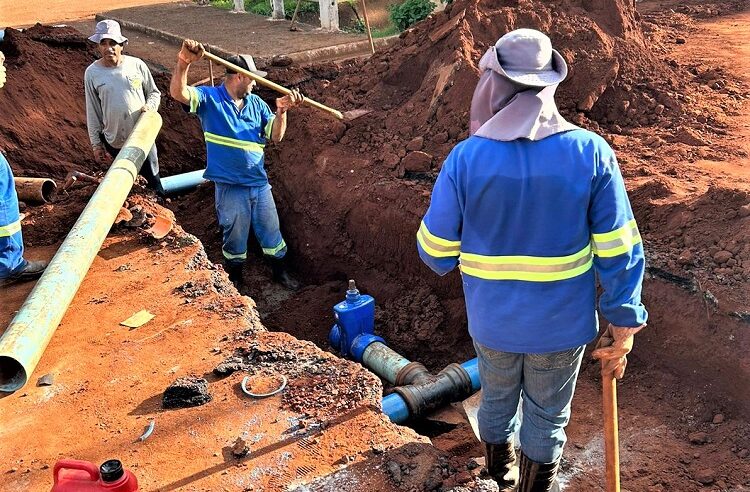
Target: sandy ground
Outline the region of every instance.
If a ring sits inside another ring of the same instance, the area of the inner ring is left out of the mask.
[[[44,2],[17,2],[10,0],[1,0],[0,5],[0,26],[7,27],[22,27],[38,23],[49,24],[94,17],[96,13],[116,7],[121,8],[170,3],[175,3],[180,0],[119,0],[107,3],[94,0],[44,0]]]
[[[281,334],[266,334],[259,322],[251,299],[238,296],[225,277],[207,262],[200,243],[178,230],[158,242],[137,231],[123,229],[113,232],[103,246],[27,387],[0,400],[2,455],[0,459],[0,489],[7,491],[49,490],[54,462],[65,456],[99,463],[112,457],[122,460],[138,477],[142,490],[278,490],[337,471],[341,464],[355,464],[372,455],[410,444],[419,446],[426,441],[408,429],[394,427],[377,410],[379,384],[355,365],[327,356],[311,345]],[[278,373],[288,375],[290,388],[279,396],[255,400],[240,391],[241,372],[219,379],[211,370],[241,346],[252,346],[266,354],[278,353],[280,358],[293,356],[296,365],[306,368],[295,375],[271,363]],[[305,400],[324,401],[330,388],[305,385],[318,372],[338,376],[339,384],[360,388],[364,381],[375,390],[362,399],[349,393],[351,405],[326,416],[310,411],[284,409],[282,398],[291,398],[303,386]],[[196,408],[164,410],[161,404],[163,390],[179,376],[207,377],[213,401]],[[4,290],[0,324],[6,325],[34,285],[30,282]],[[119,323],[144,308],[156,316],[147,324],[130,330]],[[246,440],[251,452],[240,460],[230,451],[237,438]],[[57,246],[30,248],[28,258],[50,258]],[[52,386],[36,387],[35,380],[46,373],[54,377]],[[137,440],[152,419],[156,428],[146,442]],[[134,200],[151,211],[159,209],[145,201]],[[338,375],[335,364],[353,367]],[[24,225],[33,229],[33,221]]]

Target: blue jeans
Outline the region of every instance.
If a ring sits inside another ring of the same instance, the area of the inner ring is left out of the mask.
[[[226,261],[242,263],[247,258],[248,238],[251,226],[265,255],[281,258],[285,256],[287,248],[280,231],[279,220],[270,184],[256,187],[215,183],[215,204],[219,223],[223,236],[222,252]]]
[[[528,458],[539,463],[550,463],[560,459],[567,438],[564,429],[569,422],[572,400],[585,345],[564,351],[542,354],[527,354],[496,351],[475,343],[474,347],[478,356],[480,379],[482,387],[482,397],[478,414],[478,424],[481,438],[485,443],[498,444],[509,442],[520,425],[520,448]],[[519,400],[522,395],[523,418],[519,418]]]

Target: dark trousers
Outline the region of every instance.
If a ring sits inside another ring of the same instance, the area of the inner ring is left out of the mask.
[[[160,195],[164,196],[164,191],[161,183],[156,146],[154,145],[150,150],[140,170],[139,174],[145,178],[149,186],[153,189]],[[117,149],[111,146],[102,135],[101,138],[103,144],[108,153],[114,158],[118,154],[121,149]]]

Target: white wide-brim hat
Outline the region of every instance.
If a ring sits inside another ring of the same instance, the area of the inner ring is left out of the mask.
[[[121,29],[119,23],[113,20],[104,20],[96,23],[95,33],[87,39],[98,44],[104,39],[113,39],[116,43],[121,44],[127,43],[128,39],[121,34]]]
[[[550,39],[543,33],[533,29],[524,29],[511,31],[500,38],[496,43],[494,47],[498,62],[500,66],[496,67],[496,71],[511,81],[522,85],[534,87],[546,87],[560,83],[566,78],[568,71],[567,65],[563,57],[552,47]]]

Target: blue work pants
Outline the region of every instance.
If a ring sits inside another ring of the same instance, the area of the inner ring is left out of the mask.
[[[0,153],[0,278],[6,278],[25,267],[26,263],[23,257],[24,252],[18,203],[12,171],[9,164],[4,156]]]
[[[265,255],[280,258],[285,256],[287,247],[280,231],[278,214],[273,197],[270,184],[255,187],[250,186],[215,183],[215,203],[218,220],[223,236],[222,251],[225,259],[231,262],[244,262],[247,257],[249,231],[253,229]]]

